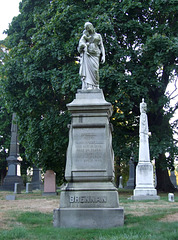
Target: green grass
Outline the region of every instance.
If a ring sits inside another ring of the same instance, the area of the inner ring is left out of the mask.
[[[72,240],[178,240],[178,222],[163,222],[159,220],[166,216],[178,212],[177,204],[167,202],[167,194],[161,195],[161,200],[152,202],[146,201],[140,202],[132,201],[127,199],[130,193],[120,193],[120,204],[124,207],[125,215],[125,223],[123,227],[107,229],[62,229],[53,227],[52,223],[53,213],[25,212],[20,211],[16,212],[9,212],[10,225],[9,225],[7,230],[3,229],[0,230],[0,240],[36,240]],[[178,203],[178,196],[176,193],[175,200]],[[144,209],[145,205],[147,209]],[[141,212],[145,210],[145,213]]]

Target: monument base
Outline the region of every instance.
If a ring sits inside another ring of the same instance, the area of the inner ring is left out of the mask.
[[[159,200],[160,198],[157,194],[157,190],[153,188],[147,189],[145,188],[141,189],[137,189],[137,187],[134,191],[134,196],[131,196],[131,200],[141,200],[139,201],[144,200]]]
[[[147,200],[160,200],[160,196],[156,195],[145,195],[147,196],[141,195],[137,195],[139,196],[131,196],[131,198],[129,199],[134,200],[140,201]]]
[[[54,209],[53,220],[53,227],[70,228],[82,228],[91,229],[110,228],[114,227],[123,226],[124,224],[124,212],[123,208],[119,207],[119,208],[88,208],[64,208]]]
[[[10,191],[14,191],[14,189],[15,183],[19,183],[21,185],[21,189],[24,189],[25,188],[23,182],[23,180],[21,176],[9,176],[7,175],[4,180],[4,182],[2,188],[4,190]]]

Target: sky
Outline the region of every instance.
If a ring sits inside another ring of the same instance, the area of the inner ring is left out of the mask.
[[[0,0],[0,40],[2,40],[7,36],[2,32],[7,29],[8,29],[9,23],[11,23],[12,20],[15,15],[16,17],[19,13],[19,2],[21,2],[21,0]]]
[[[12,20],[15,15],[16,17],[19,13],[19,3],[23,0],[0,0],[0,40],[3,40],[6,36],[6,34],[3,34],[3,31],[7,29]],[[175,88],[174,84],[169,84],[167,91],[172,92]],[[178,100],[178,96],[177,98],[171,101],[172,105],[175,105]],[[178,118],[178,111],[177,111],[173,119],[174,120]],[[178,94],[178,90],[176,92],[175,90],[174,96]],[[176,84],[178,85],[178,83]],[[178,88],[178,86],[176,87]]]

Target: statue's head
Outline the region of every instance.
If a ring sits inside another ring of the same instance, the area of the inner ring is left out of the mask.
[[[147,109],[147,105],[144,101],[144,97],[142,100],[142,103],[140,105],[140,112],[142,113],[146,113]]]
[[[86,22],[84,26],[85,30],[89,32],[94,33],[95,31],[95,30],[92,23],[88,22]]]

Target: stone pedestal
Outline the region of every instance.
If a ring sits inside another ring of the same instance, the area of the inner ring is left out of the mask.
[[[136,168],[136,187],[134,190],[134,196],[132,196],[132,200],[157,200],[161,198],[158,196],[157,195],[157,191],[154,186],[153,175],[153,164],[152,166],[151,162],[143,163],[139,162]]]
[[[114,166],[112,146],[112,139],[109,121],[109,118],[112,113],[112,108],[111,104],[105,101],[102,90],[98,89],[94,90],[79,90],[73,102],[67,105],[68,109],[72,114],[72,121],[70,126],[69,139],[69,143],[67,153],[67,160],[66,164],[65,177],[68,183],[61,191],[60,200],[60,208],[54,210],[54,227],[71,228],[104,228],[122,226],[124,223],[124,215],[123,208],[119,207],[119,202],[118,193],[112,182],[114,178]]]

